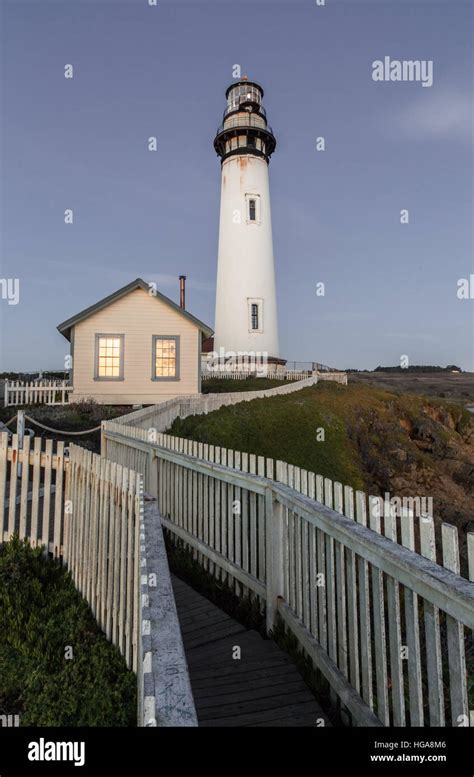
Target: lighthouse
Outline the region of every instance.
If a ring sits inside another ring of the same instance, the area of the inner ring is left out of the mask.
[[[268,165],[277,142],[268,123],[262,101],[264,93],[260,85],[244,77],[230,85],[226,92],[227,103],[221,125],[214,140],[214,147],[221,160],[221,191],[214,347],[222,364],[223,354],[250,354],[250,364],[254,354],[259,361],[263,358],[271,362],[279,362],[279,349]]]

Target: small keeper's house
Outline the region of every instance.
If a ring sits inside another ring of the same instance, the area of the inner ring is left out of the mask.
[[[74,387],[69,400],[73,402],[91,398],[100,403],[109,404],[153,404],[183,394],[199,393],[201,389],[201,364],[202,342],[213,334],[213,330],[188,312],[184,304],[184,276],[181,276],[180,306],[140,278],[139,278],[60,324],[57,329],[69,341],[72,360],[71,383]]]

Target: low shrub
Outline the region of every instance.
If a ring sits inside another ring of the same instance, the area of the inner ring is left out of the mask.
[[[0,714],[20,715],[20,726],[136,726],[136,679],[117,649],[109,643],[95,621],[88,605],[76,590],[69,573],[58,562],[45,558],[40,547],[36,549],[15,537],[0,548]]]

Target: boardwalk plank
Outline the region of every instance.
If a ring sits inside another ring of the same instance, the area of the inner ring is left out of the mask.
[[[253,726],[270,725],[287,726],[307,726],[330,725],[322,710],[289,658],[273,641],[265,639],[256,631],[247,629],[180,580],[173,578],[173,587],[189,669],[199,723],[202,726]],[[240,658],[235,659],[234,652],[237,645],[240,649]]]
[[[210,627],[205,627],[198,632],[194,632],[194,636],[183,636],[183,640],[185,649],[192,649],[197,646],[206,645],[212,645],[222,639],[229,636],[237,636],[246,631],[238,624],[229,623],[219,624],[218,628],[215,624],[211,624]],[[210,638],[210,631],[212,634],[212,638]]]
[[[208,667],[204,664],[200,666],[200,661],[193,661],[192,656],[188,655],[188,662],[195,666],[199,666],[199,678],[204,680],[208,677],[219,677],[227,674],[235,676],[241,673],[249,673],[255,670],[263,670],[276,667],[293,666],[291,660],[285,655],[281,659],[281,652],[277,653],[270,652],[263,656],[253,657],[248,651],[240,661],[229,661],[228,654],[221,657],[212,662],[212,669]]]
[[[288,726],[293,726],[293,719],[297,716],[304,714],[313,715],[315,722],[323,716],[315,712],[315,701],[284,705],[277,709],[269,710],[237,715],[231,718],[222,718],[206,719],[198,722],[200,726],[219,727],[252,726],[263,725],[272,726],[274,720],[279,720],[286,719]],[[330,725],[328,721],[326,725]]]
[[[248,682],[252,682],[253,687],[258,687],[259,684],[263,682],[267,683],[270,677],[274,683],[279,682],[282,677],[288,676],[292,677],[294,674],[292,665],[288,666],[275,664],[267,668],[266,664],[260,663],[254,668],[248,671],[243,671],[236,667],[231,671],[226,671],[222,674],[213,673],[206,678],[203,679],[200,672],[200,680],[195,680],[193,687],[195,693],[214,688],[220,689],[223,687],[229,687],[233,685],[239,687],[243,681]]]
[[[276,694],[260,697],[256,699],[247,699],[241,694],[232,694],[227,704],[220,696],[208,701],[204,705],[198,701],[198,718],[203,720],[211,718],[216,718],[217,714],[222,718],[228,717],[234,718],[240,715],[247,714],[254,712],[260,712],[277,709],[279,712],[284,704],[291,705],[308,702],[309,690],[305,687],[303,691],[300,690],[295,692],[290,690],[286,693],[281,692]],[[312,701],[316,710],[317,706],[316,701]]]
[[[250,687],[246,687],[242,691],[242,681],[228,684],[221,684],[218,688],[211,686],[204,689],[199,689],[193,688],[194,698],[199,704],[201,709],[207,706],[215,706],[217,701],[222,698],[222,704],[223,708],[229,705],[234,706],[235,702],[246,701],[251,701],[261,699],[268,699],[269,678],[268,676],[253,680]],[[288,673],[285,675],[271,678],[271,683],[272,691],[279,692],[282,694],[296,693],[307,690],[305,685],[301,678],[296,678],[292,674],[289,678]]]

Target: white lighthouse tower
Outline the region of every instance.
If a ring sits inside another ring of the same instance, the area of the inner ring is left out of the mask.
[[[279,350],[268,165],[276,143],[271,127],[267,124],[265,111],[262,104],[263,88],[244,77],[226,90],[227,105],[223,120],[214,141],[214,146],[222,161],[219,239],[214,349],[220,355],[230,352],[241,354],[266,354],[270,362],[278,360]]]

